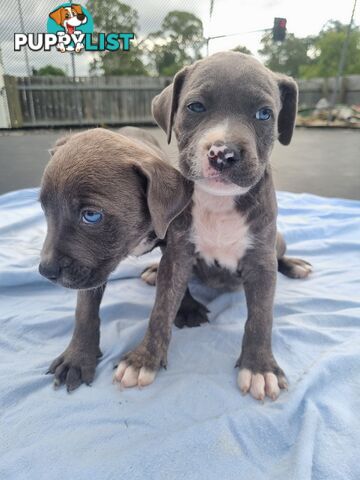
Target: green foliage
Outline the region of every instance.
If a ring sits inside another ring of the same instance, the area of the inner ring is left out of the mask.
[[[299,77],[300,70],[300,66],[311,64],[311,59],[309,56],[309,50],[313,41],[310,37],[304,38],[297,38],[294,34],[290,33],[287,34],[285,41],[281,42],[274,42],[272,36],[272,32],[267,32],[263,37],[261,41],[263,49],[259,50],[259,54],[265,57],[265,65],[272,70],[292,76]]]
[[[147,76],[148,72],[141,59],[136,53],[130,51],[128,52],[119,53],[109,52],[103,52],[99,54],[99,58],[93,60],[90,67],[91,73],[97,73],[101,72],[107,76],[130,76],[134,75]]]
[[[95,31],[94,35],[96,38],[96,32],[113,33],[113,32],[120,33],[136,32],[138,29],[138,12],[130,6],[123,3],[118,0],[108,0],[104,2],[97,0],[88,0],[86,7],[93,16]],[[147,75],[147,71],[142,60],[142,52],[133,45],[128,52],[99,52],[90,65],[90,73],[102,73],[106,75]]]
[[[66,76],[66,73],[61,68],[53,66],[54,65],[47,65],[37,70],[33,69],[33,75],[38,76]]]
[[[305,78],[322,77],[336,76],[338,72],[340,58],[348,27],[336,21],[329,21],[317,37],[314,42],[315,55],[311,63],[300,67],[300,75]],[[350,74],[360,74],[360,29],[354,26],[350,34],[344,72],[345,75]]]
[[[294,34],[288,34],[284,42],[273,42],[271,33],[266,33],[262,39],[262,49],[258,51],[265,59],[265,65],[275,71],[283,73],[300,78],[329,77],[337,75],[341,53],[347,30],[347,26],[338,21],[329,21],[316,37],[296,38]],[[353,26],[350,34],[348,51],[345,65],[344,74],[360,74],[360,32],[359,28]]]
[[[177,71],[181,69],[183,65],[187,62],[187,57],[178,48],[176,42],[170,42],[165,45],[159,45],[155,44],[152,48],[150,55],[154,64],[156,72],[160,75],[167,76],[171,76],[175,75]]]
[[[109,33],[115,32],[119,33],[130,32],[134,32],[138,27],[138,12],[130,6],[120,2],[119,0],[106,0],[106,2],[97,0],[88,0],[86,6],[93,18],[95,29],[95,31]]]
[[[162,23],[162,32],[164,36],[170,38],[171,42],[176,42],[181,47],[185,49],[191,49],[193,53],[193,59],[197,59],[200,58],[200,50],[204,44],[203,29],[202,21],[193,14],[185,11],[172,11],[167,14]]]
[[[132,47],[129,52],[118,53],[108,52],[100,52],[90,65],[90,73],[102,73],[106,75],[149,75],[148,67],[160,75],[172,76],[186,64],[201,58],[200,52],[205,42],[203,35],[203,28],[201,20],[191,13],[183,11],[171,11],[165,17],[162,23],[160,31],[150,34],[146,42],[140,47]],[[93,17],[96,37],[96,32],[136,32],[138,28],[138,11],[118,0],[109,0],[105,3],[98,0],[88,0],[87,6]],[[143,59],[146,54],[150,59],[150,64],[146,68]]]
[[[201,50],[205,43],[203,32],[203,26],[201,20],[191,13],[184,11],[171,11],[165,17],[162,23],[160,31],[150,34],[147,42],[149,55],[155,71],[158,75],[172,76],[186,64],[188,64],[201,58]]]
[[[247,47],[240,45],[239,45],[232,49],[233,51],[242,53],[252,55],[252,53]]]

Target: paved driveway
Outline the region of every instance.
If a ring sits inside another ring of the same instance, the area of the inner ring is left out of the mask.
[[[291,146],[285,147],[277,144],[273,153],[272,159],[276,188],[293,192],[308,192],[324,196],[360,199],[360,131],[350,130],[326,130],[297,128]],[[0,194],[9,191],[38,185],[44,168],[49,158],[48,151],[55,139],[67,132],[56,130],[34,131],[0,133]],[[154,134],[173,159],[176,159],[176,147],[174,141],[169,147],[166,143],[165,135],[160,129],[150,126],[149,131]]]

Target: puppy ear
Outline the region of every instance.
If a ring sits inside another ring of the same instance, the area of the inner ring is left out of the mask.
[[[283,75],[278,75],[278,82],[280,91],[282,106],[278,119],[278,133],[279,131],[278,139],[283,145],[287,145],[290,143],[295,125],[297,112],[298,96],[298,87],[295,81],[290,77]]]
[[[49,17],[55,21],[58,25],[62,25],[62,15],[63,7],[59,7],[58,9],[54,11],[49,14]]]
[[[185,78],[189,71],[189,67],[185,67],[177,73],[174,78],[173,83],[168,86],[158,95],[152,100],[152,114],[158,124],[167,134],[167,138],[168,144],[170,144],[174,117],[177,110],[181,91]]]
[[[161,160],[152,160],[150,161],[136,162],[135,166],[136,170],[146,177],[147,183],[146,195],[147,197],[147,203],[155,233],[159,239],[164,239],[168,228],[170,224],[185,208],[189,203],[191,199],[193,191],[193,183],[182,176],[180,172],[170,165]]]
[[[70,135],[66,135],[56,140],[56,141],[53,147],[52,148],[48,150],[51,156],[53,156],[56,151],[57,151],[59,147],[64,145],[65,144],[66,144],[70,137]]]
[[[81,14],[83,13],[81,5],[77,4],[72,4],[71,7],[75,10],[77,14]]]

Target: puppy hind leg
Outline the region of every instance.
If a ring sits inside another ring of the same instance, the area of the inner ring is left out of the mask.
[[[188,288],[187,288],[174,322],[178,328],[188,327],[190,328],[199,326],[203,323],[207,323],[209,321],[207,315],[209,312],[207,308],[199,302],[193,298]],[[159,264],[155,263],[146,268],[141,275],[141,279],[150,286],[155,286]]]
[[[159,263],[155,263],[145,268],[141,274],[141,279],[146,283],[151,286],[155,286],[156,284],[157,275],[159,266]]]
[[[312,271],[312,265],[306,261],[298,258],[294,258],[285,256],[286,248],[286,244],[284,238],[278,231],[276,241],[276,250],[278,262],[278,271],[290,278],[306,278]]]
[[[188,288],[187,288],[174,322],[176,326],[180,329],[184,327],[197,327],[204,323],[209,322],[207,314],[209,313],[209,310],[203,305],[195,299],[192,296]]]
[[[312,271],[312,265],[306,261],[298,258],[284,256],[278,260],[278,271],[287,277],[297,279],[302,278],[306,278]]]

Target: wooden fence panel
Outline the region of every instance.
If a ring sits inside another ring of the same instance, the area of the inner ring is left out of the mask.
[[[87,125],[116,124],[135,124],[154,123],[151,113],[151,100],[156,95],[171,81],[167,78],[133,77],[78,77],[74,79],[67,77],[17,77],[16,82],[20,107],[23,117],[22,125],[26,127],[33,126]]]
[[[21,128],[23,125],[23,117],[20,98],[19,92],[17,84],[17,78],[8,75],[4,75],[4,83],[6,94],[6,98],[8,106],[9,114],[10,118],[11,126],[15,128]]]
[[[171,82],[171,78],[163,77],[126,77],[120,76],[98,77],[45,77],[41,76],[27,77],[13,77],[5,76],[5,82],[12,127],[40,127],[118,124],[141,124],[154,123],[151,113],[151,100]],[[332,93],[335,83],[335,78],[323,79],[299,80],[299,103],[301,107],[314,107],[319,100],[324,97],[331,99]],[[360,103],[360,75],[354,75],[343,78],[339,95],[339,100],[344,103],[351,104]]]

